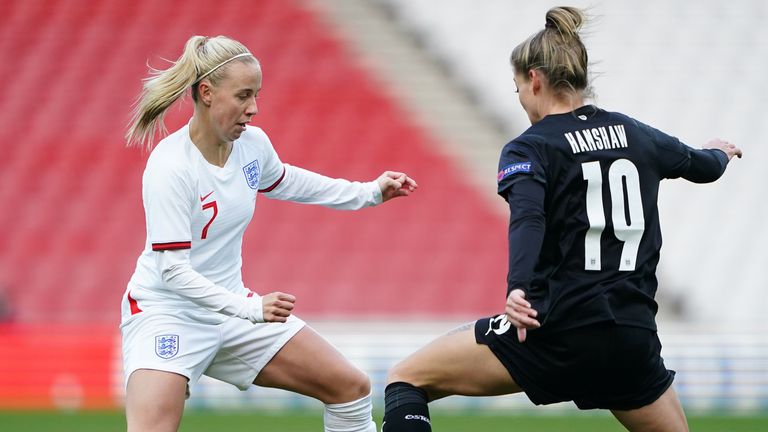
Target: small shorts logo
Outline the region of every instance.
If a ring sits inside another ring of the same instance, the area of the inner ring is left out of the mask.
[[[506,166],[500,170],[497,176],[497,181],[500,182],[504,179],[514,174],[519,173],[531,173],[532,163],[529,161],[526,162],[519,162],[510,164]]]
[[[508,320],[506,314],[501,314],[489,319],[489,326],[487,332],[484,334],[487,335],[492,331],[498,335],[504,334],[511,328],[511,324]]]
[[[248,185],[251,189],[258,189],[259,182],[260,178],[260,167],[258,161],[259,160],[255,160],[243,167],[243,171]]]
[[[167,334],[165,335],[159,335],[155,337],[155,349],[156,353],[160,358],[167,359],[174,357],[178,353],[179,345],[179,335]]]

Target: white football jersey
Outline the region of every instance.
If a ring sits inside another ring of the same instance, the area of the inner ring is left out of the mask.
[[[258,192],[266,192],[270,197],[345,209],[355,209],[381,203],[381,192],[376,182],[361,183],[329,178],[282,163],[267,136],[260,128],[249,126],[235,142],[224,167],[215,166],[207,162],[189,138],[189,124],[162,140],[150,154],[143,177],[143,199],[147,229],[146,243],[123,298],[121,311],[123,323],[137,313],[161,313],[185,316],[197,322],[221,323],[228,315],[202,307],[169,286],[164,282],[158,263],[158,253],[188,248],[192,269],[217,286],[239,296],[253,295],[243,285],[241,270],[242,263],[241,250],[244,232],[253,215]]]

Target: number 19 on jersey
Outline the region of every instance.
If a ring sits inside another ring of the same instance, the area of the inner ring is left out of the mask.
[[[608,172],[608,181],[609,191],[612,203],[611,218],[615,237],[624,243],[622,249],[619,271],[635,271],[637,256],[645,225],[638,171],[635,165],[627,159],[619,159],[611,163]],[[585,237],[585,270],[598,271],[602,270],[601,257],[601,237],[606,225],[603,197],[603,176],[599,160],[582,164],[583,179],[587,181],[586,204],[587,214],[590,225]]]

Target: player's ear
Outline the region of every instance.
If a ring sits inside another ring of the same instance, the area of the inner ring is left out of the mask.
[[[528,78],[531,84],[531,89],[534,94],[540,93],[541,85],[541,81],[540,72],[535,69],[530,69],[528,72]]]
[[[208,107],[211,105],[212,93],[212,87],[210,83],[206,78],[199,83],[197,87],[198,95],[198,100]]]

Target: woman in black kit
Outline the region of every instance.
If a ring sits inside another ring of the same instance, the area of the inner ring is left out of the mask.
[[[655,322],[657,281],[655,275],[661,243],[657,203],[659,183],[663,178],[683,178],[696,183],[714,182],[722,175],[730,159],[742,153],[735,145],[713,138],[700,150],[692,149],[675,138],[620,113],[608,112],[583,102],[589,93],[586,51],[578,32],[586,16],[579,8],[559,7],[547,11],[545,28],[518,45],[510,55],[520,102],[533,126],[504,147],[499,164],[498,193],[510,204],[508,296],[504,313],[472,322],[435,340],[390,369],[385,397],[384,432],[431,431],[427,402],[451,395],[488,396],[524,392],[537,405],[573,400],[580,409],[608,409],[630,431],[687,431],[687,422],[672,383],[675,374],[664,366]]]

